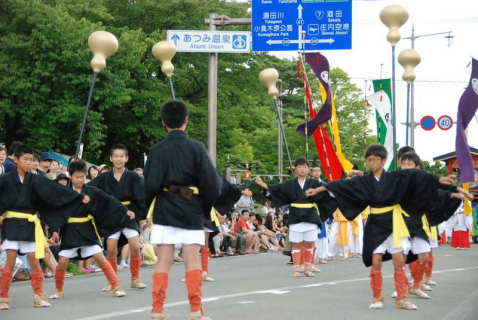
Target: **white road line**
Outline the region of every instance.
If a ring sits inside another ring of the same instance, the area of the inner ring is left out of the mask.
[[[233,294],[211,297],[203,299],[203,302],[209,302],[255,295],[266,294],[284,294],[293,290],[331,285],[336,285],[355,282],[367,281],[370,279],[368,278],[360,278],[341,280],[337,280],[297,286],[293,286],[246,292],[241,292]],[[75,320],[98,320],[115,318],[132,314],[145,312],[151,310],[151,306],[146,306],[138,308],[102,314],[89,317],[79,318]],[[452,272],[461,272],[465,271],[478,270],[478,266],[476,267],[447,269],[432,271],[438,274]],[[165,304],[165,308],[181,306],[190,304],[188,300],[184,300],[182,301],[174,302]],[[393,275],[388,275],[383,278],[391,278]]]

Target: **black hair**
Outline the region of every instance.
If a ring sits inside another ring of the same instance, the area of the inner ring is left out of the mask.
[[[400,161],[408,160],[414,162],[416,166],[422,168],[422,165],[420,157],[414,152],[406,152],[400,157]]]
[[[79,158],[75,155],[76,156],[71,156],[68,161],[68,166],[71,162],[80,160],[80,158]]]
[[[294,167],[296,167],[300,165],[304,165],[309,166],[308,162],[307,162],[306,158],[302,157],[301,157],[297,159],[296,159],[294,163]]]
[[[27,154],[32,154],[34,153],[32,149],[27,146],[23,144],[19,144],[13,149],[15,150],[13,154],[16,158],[20,158],[22,155]]]
[[[382,160],[387,158],[388,153],[385,147],[381,145],[377,144],[371,144],[367,149],[365,155],[365,159],[366,159],[371,156],[376,156],[382,159]]]
[[[172,129],[176,129],[181,127],[185,122],[187,118],[188,114],[188,110],[186,105],[182,101],[178,100],[170,100],[163,105],[161,109],[160,115],[161,119],[168,128]]]
[[[250,210],[246,209],[245,209],[241,211],[241,215],[245,214],[246,213],[250,213]]]
[[[10,156],[15,155],[15,152],[16,148],[23,145],[23,143],[19,141],[13,141],[10,145],[8,149],[8,155]]]
[[[56,177],[55,181],[59,182],[61,180],[67,180],[69,182],[72,180],[65,174],[62,173],[60,174]]]
[[[413,147],[409,146],[404,146],[399,149],[397,153],[397,159],[400,160],[402,156],[406,153],[411,153],[409,152],[416,153],[415,149]]]
[[[115,150],[121,150],[125,151],[126,156],[128,156],[128,150],[126,146],[122,144],[116,144],[112,146],[110,150],[110,156],[112,156]]]
[[[89,179],[93,178],[91,176],[91,170],[94,169],[98,171],[99,174],[99,169],[95,166],[90,166],[88,169],[87,174],[88,172],[88,177]]]
[[[35,152],[34,154],[33,152],[33,160],[36,161],[40,162],[40,158],[39,154]]]
[[[75,172],[87,173],[87,166],[85,162],[81,160],[79,160],[71,162],[68,168],[68,171],[71,177]]]

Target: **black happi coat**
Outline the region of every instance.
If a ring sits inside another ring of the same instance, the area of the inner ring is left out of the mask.
[[[209,212],[205,212],[204,208],[213,205],[220,196],[222,185],[221,180],[212,163],[203,144],[190,138],[184,131],[175,130],[169,133],[167,137],[153,146],[149,153],[145,169],[146,202],[148,207],[156,196],[157,200],[153,215],[154,224],[169,226],[193,230],[203,230],[204,224],[204,219],[209,217]],[[172,186],[193,186],[199,188],[199,195],[193,195],[190,200],[179,193],[171,192],[164,190]]]
[[[317,213],[316,208],[302,208],[290,207],[288,221],[289,225],[305,222],[315,224],[321,229],[322,222],[332,217],[334,212],[337,208],[336,200],[331,197],[328,193],[320,193],[312,197],[306,197],[305,192],[307,189],[320,187],[323,184],[319,180],[307,178],[302,189],[296,177],[283,183],[268,186],[273,206],[279,207],[287,204],[298,203],[316,203],[320,212],[320,217]]]
[[[222,215],[228,214],[233,208],[235,204],[241,196],[241,191],[239,187],[228,182],[227,180],[223,178],[222,183],[221,193],[219,197],[214,204],[214,208]],[[210,212],[212,208],[211,203],[204,203],[203,210],[205,218],[204,221],[204,226],[209,229],[214,231],[218,231],[218,228],[210,218]]]
[[[30,173],[26,174],[22,183],[16,170],[0,176],[0,214],[9,211],[14,211],[33,214],[40,213],[40,217],[43,221],[46,216],[54,214],[52,209],[63,209],[68,210],[69,206],[73,206],[81,203],[82,195],[54,181],[48,179],[43,176]],[[2,230],[2,241],[6,239],[13,241],[27,241],[31,242],[35,241],[35,224],[24,219],[14,218],[4,219]]]
[[[450,196],[452,192],[457,192],[456,186],[440,184],[437,192],[431,203],[429,203],[429,211],[425,215],[430,226],[436,226],[442,222],[448,220],[456,211],[461,204],[461,200],[452,198]],[[405,217],[405,221],[411,237],[417,237],[429,241],[428,235],[423,228],[422,216],[418,214],[411,214],[410,217]]]
[[[327,185],[328,190],[332,192],[338,202],[339,209],[348,220],[352,220],[368,206],[375,208],[381,208],[400,204],[405,211],[412,216],[421,218],[422,214],[431,212],[431,203],[436,199],[439,186],[438,177],[421,170],[403,170],[392,172],[384,172],[378,181],[371,173],[350,179],[331,182]],[[382,214],[369,214],[364,233],[363,260],[366,267],[371,266],[373,251],[391,235],[393,230],[393,218],[392,211]],[[391,259],[391,255],[387,253],[382,256],[384,261]],[[417,257],[410,254],[408,263]]]
[[[135,219],[126,221],[124,227],[137,230],[139,233],[140,230],[138,222],[146,218],[145,192],[144,191],[144,180],[136,173],[125,168],[124,172],[119,181],[114,177],[114,171],[112,170],[101,174],[87,184],[93,186],[94,186],[114,197],[121,202],[125,202],[127,201],[132,202],[126,207],[135,213]],[[117,213],[122,216],[122,210]]]
[[[97,234],[91,221],[80,223],[67,223],[69,217],[79,218],[86,217],[91,214],[94,218],[97,229],[101,238],[121,230],[129,219],[127,213],[128,209],[115,198],[95,187],[87,185],[83,187],[82,194],[88,195],[91,201],[87,204],[79,203],[74,206],[70,206],[67,210],[63,210],[57,214],[53,215],[48,215],[46,218],[47,223],[50,227],[51,232],[59,232],[61,239],[61,250],[76,248],[84,246],[98,245],[102,246],[102,243]],[[87,257],[80,257],[83,259],[89,258]]]

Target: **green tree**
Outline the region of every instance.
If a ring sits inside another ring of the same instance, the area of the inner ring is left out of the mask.
[[[125,144],[131,149],[130,166],[142,166],[143,156],[154,143],[164,137],[166,133],[160,124],[160,106],[171,97],[167,82],[160,70],[160,62],[152,58],[151,49],[154,43],[163,39],[167,29],[208,29],[203,20],[213,11],[233,17],[247,17],[248,4],[232,3],[216,0],[126,0],[3,0],[0,4],[0,140],[9,143],[14,140],[24,141],[39,151],[52,150],[68,154],[74,152],[92,73],[90,66],[91,54],[87,45],[88,36],[95,30],[107,30],[116,35],[120,44],[118,52],[107,60],[107,68],[99,74],[94,93],[84,138],[86,160],[96,163],[108,161],[108,148],[117,141]],[[259,71],[272,66],[279,70],[281,77],[280,88],[282,96],[285,129],[293,159],[306,154],[306,139],[295,132],[296,127],[304,121],[303,83],[296,77],[296,62],[266,54],[220,54],[218,69],[218,168],[224,168],[229,160],[261,162],[261,172],[274,173],[277,166],[277,125],[274,103],[258,80]],[[188,103],[191,119],[188,134],[206,143],[207,139],[207,54],[177,53],[173,62],[175,66],[174,82],[177,96]],[[331,76],[341,125],[341,137],[346,155],[358,166],[369,134],[366,128],[365,114],[358,89],[352,85],[344,70],[334,69]],[[313,142],[309,141],[311,159],[316,151]],[[228,30],[245,29],[237,27],[228,27]]]

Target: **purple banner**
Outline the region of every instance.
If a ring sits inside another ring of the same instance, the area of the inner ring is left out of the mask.
[[[326,98],[321,109],[314,118],[307,122],[298,126],[296,130],[298,132],[302,135],[310,137],[321,124],[331,119],[332,105],[332,97],[329,85],[329,63],[326,57],[318,53],[306,53],[305,56],[306,61],[311,67],[319,81],[321,88],[321,92],[326,92]]]
[[[472,70],[469,84],[465,91],[461,96],[458,108],[457,123],[456,148],[456,154],[460,169],[460,183],[473,182],[474,180],[474,166],[467,139],[465,132],[478,107],[478,61],[472,58]]]

